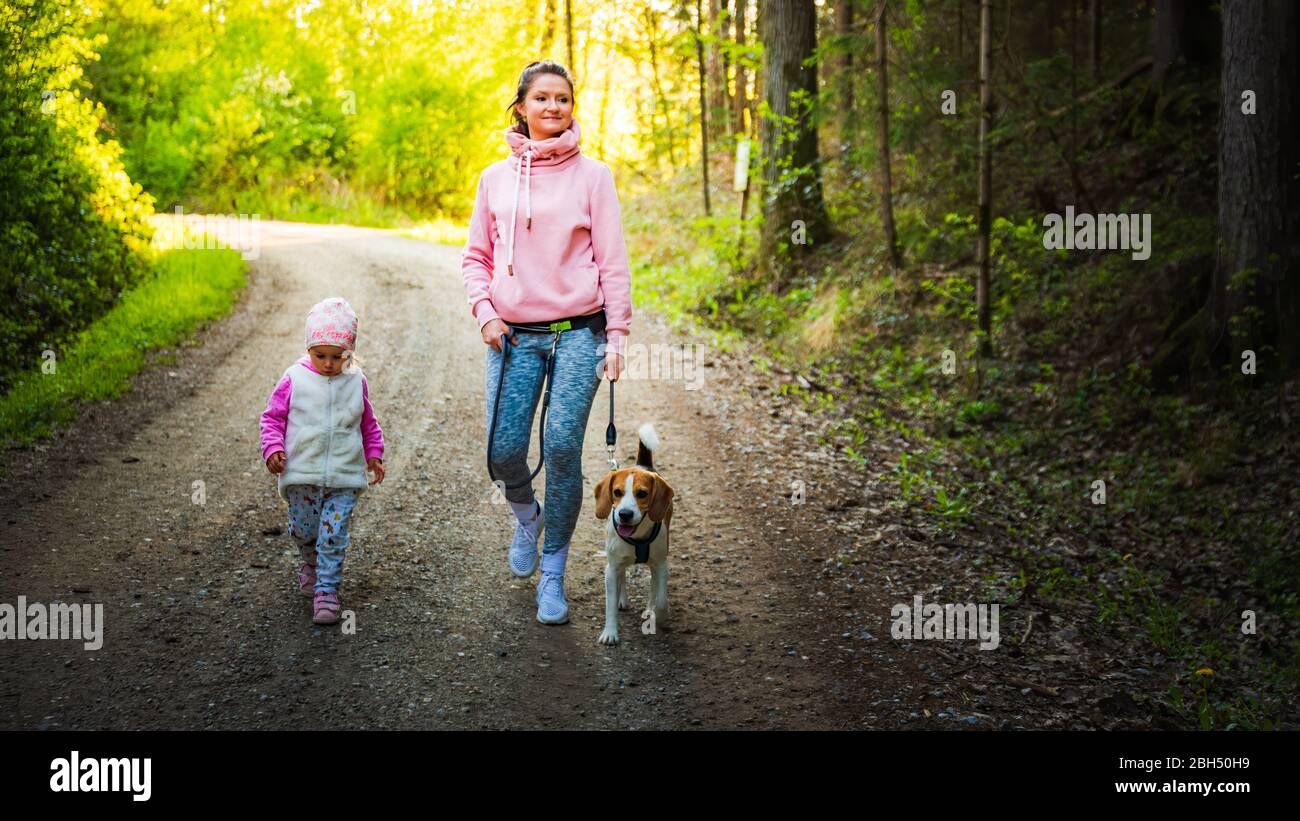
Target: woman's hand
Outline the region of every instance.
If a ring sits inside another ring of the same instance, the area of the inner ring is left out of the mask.
[[[510,333],[510,329],[504,321],[498,318],[489,321],[482,327],[481,332],[484,343],[490,346],[496,351],[501,352],[500,339],[501,335]],[[509,339],[512,344],[517,345],[518,341],[514,334],[510,334]]]
[[[277,451],[268,457],[266,464],[269,472],[273,474],[280,474],[284,469],[287,454],[283,451]]]
[[[613,351],[607,350],[605,354],[605,365],[604,376],[611,381],[616,381],[623,370],[623,356]]]

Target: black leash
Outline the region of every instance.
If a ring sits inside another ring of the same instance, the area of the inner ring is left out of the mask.
[[[548,354],[538,439],[541,458],[537,467],[522,481],[512,485],[503,483],[505,489],[514,489],[528,485],[544,466],[544,435],[546,418],[550,397],[555,355],[560,335],[566,328],[556,326],[568,323],[552,323],[553,338],[551,348]],[[489,477],[495,483],[497,479],[493,470],[491,456],[507,360],[511,346],[507,337],[516,330],[514,326],[507,325],[511,332],[501,334],[500,341],[502,353],[488,439],[487,462]],[[606,432],[606,444],[611,471],[618,467],[615,451],[617,433],[614,422],[614,381],[609,379],[609,422]]]
[[[552,345],[548,356],[539,432],[539,446],[542,458],[537,467],[522,482],[512,485],[506,484],[505,489],[513,489],[529,484],[544,465],[544,440],[545,422],[550,396],[555,354],[560,334],[565,330],[564,323],[552,323],[550,327],[553,333]],[[489,476],[495,482],[496,478],[492,468],[491,453],[506,365],[511,346],[507,338],[509,334],[501,334],[500,339],[502,354],[488,439],[487,460]],[[614,380],[609,380],[609,421],[606,431],[606,446],[610,470],[617,470],[616,445],[617,434],[614,418]],[[651,531],[645,539],[632,539],[616,533],[622,541],[635,547],[635,563],[644,564],[648,562],[650,544],[659,536],[662,523],[656,521]],[[512,334],[516,327],[508,325]]]

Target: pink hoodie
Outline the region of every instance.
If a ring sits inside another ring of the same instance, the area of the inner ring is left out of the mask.
[[[607,350],[623,353],[631,316],[630,271],[622,230],[621,213],[612,173],[605,163],[580,155],[580,128],[576,118],[568,130],[553,138],[535,141],[511,129],[505,133],[512,155],[489,166],[480,176],[467,242],[462,255],[462,273],[468,302],[480,328],[494,318],[520,323],[546,321],[596,312],[603,307],[607,321]]]

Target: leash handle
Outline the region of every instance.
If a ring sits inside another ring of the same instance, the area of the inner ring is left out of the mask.
[[[609,423],[606,430],[606,442],[609,465],[611,470],[618,470],[618,463],[615,453],[615,449],[617,434],[614,422],[614,380],[609,380]]]

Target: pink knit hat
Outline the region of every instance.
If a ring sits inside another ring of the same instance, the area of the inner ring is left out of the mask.
[[[326,298],[313,306],[309,313],[306,324],[306,346],[308,350],[319,345],[333,345],[354,352],[357,338],[358,324],[357,315],[345,299],[338,297]]]

